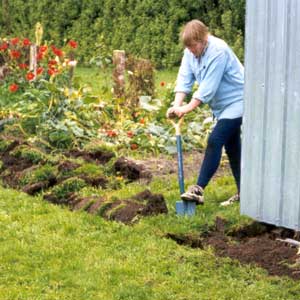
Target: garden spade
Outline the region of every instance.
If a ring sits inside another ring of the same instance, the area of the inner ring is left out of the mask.
[[[182,125],[183,119],[184,118],[180,118],[178,122],[175,122],[174,119],[177,115],[172,114],[168,116],[171,122],[175,129],[176,135],[177,156],[178,170],[178,179],[180,191],[180,195],[184,193],[185,192],[184,183],[183,163],[182,146],[181,133],[180,126]],[[195,210],[196,204],[195,202],[185,201],[179,200],[181,201],[176,201],[176,213],[179,215],[188,215],[190,216],[195,214]]]

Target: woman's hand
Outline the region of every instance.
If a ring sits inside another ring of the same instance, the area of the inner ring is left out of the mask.
[[[173,106],[175,107],[171,107],[168,109],[166,114],[167,118],[172,118],[177,117],[179,118],[183,117],[186,112],[185,111],[183,106]]]

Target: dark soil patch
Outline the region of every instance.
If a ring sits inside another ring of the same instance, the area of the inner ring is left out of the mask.
[[[11,155],[8,154],[10,153],[5,153],[2,157],[3,169],[8,169],[8,168],[15,172],[21,171],[30,167],[33,166],[32,160],[31,162],[30,160],[23,158],[18,158]]]
[[[84,175],[78,177],[82,179],[83,179],[86,183],[94,187],[99,187],[106,188],[108,183],[108,179],[103,176],[91,177]]]
[[[69,193],[64,196],[64,198],[59,198],[53,194],[47,194],[43,196],[45,200],[55,204],[64,205],[68,206],[72,210],[84,210],[90,213],[99,215],[108,220],[113,220],[127,224],[135,223],[142,216],[159,215],[157,214],[169,213],[164,198],[161,194],[152,194],[148,189],[128,199],[117,199],[109,201],[102,197],[80,197],[75,194],[77,193]]]
[[[127,200],[122,200],[124,201],[116,201],[109,209],[105,211],[104,217],[109,218],[107,219],[118,221],[123,223],[128,224],[136,220],[137,216],[139,216],[144,207],[144,205],[136,202]]]
[[[75,163],[71,161],[65,161],[61,162],[58,166],[58,171],[61,172],[70,172],[78,168],[79,166],[80,168],[80,164]]]
[[[146,190],[134,196],[132,199],[135,200],[139,201],[143,203],[146,203],[144,208],[143,209],[140,213],[141,215],[145,216],[161,214],[167,214],[168,210],[163,195],[159,194],[153,194],[148,190]]]
[[[45,200],[52,203],[60,205],[65,205],[70,206],[72,202],[74,202],[75,197],[76,197],[74,193],[73,192],[69,192],[64,195],[64,197],[59,197],[52,193],[46,194],[43,196],[44,200]]]
[[[0,140],[4,140],[4,141],[6,140],[11,141],[9,145],[4,149],[3,150],[1,154],[7,153],[14,149],[16,147],[22,144],[23,144],[25,143],[21,140],[16,139],[11,137],[3,136],[2,137],[1,135]]]
[[[37,182],[38,183],[30,184],[26,185],[22,190],[26,193],[30,195],[34,195],[37,193],[47,189],[53,186],[57,183],[57,181],[55,177],[53,177],[49,179],[49,180]]]
[[[167,180],[170,175],[175,175],[178,173],[177,158],[177,154],[171,156],[162,154],[156,157],[150,157],[144,160],[136,160],[135,162],[143,165],[146,170],[151,173],[153,178],[157,177],[157,176],[165,178]],[[184,177],[187,179],[191,178],[195,178],[198,174],[204,157],[203,153],[196,151],[192,151],[183,153],[183,157]],[[218,177],[230,174],[229,166],[228,161],[222,160],[222,162],[218,169],[218,170],[214,177]]]
[[[75,196],[74,197],[70,197],[69,200],[70,200],[68,204],[70,206],[71,210],[84,210],[88,211],[88,210],[93,204],[96,198],[97,197],[87,197],[79,198]]]
[[[150,179],[152,178],[152,174],[147,170],[144,164],[137,163],[136,161],[124,157],[120,157],[115,163],[114,167],[116,172],[120,174],[124,177],[131,181],[133,180],[142,179]]]
[[[104,164],[110,161],[110,159],[114,157],[114,153],[113,152],[103,151],[99,150],[94,152],[80,151],[82,150],[73,149],[75,150],[71,150],[67,155],[72,157],[77,158],[79,157],[84,159],[85,161],[90,162],[94,162],[100,164]]]
[[[162,214],[164,213],[167,214],[168,210],[164,199],[161,194],[152,194],[149,190],[145,190],[129,199],[125,199],[118,202],[117,201],[117,205],[112,205],[106,214],[108,213],[110,219],[116,220],[126,224],[133,223],[138,220],[140,216],[146,216]]]
[[[3,155],[2,159],[3,165],[1,169],[1,174],[0,178],[2,179],[4,184],[10,187],[14,188],[18,188],[19,186],[19,181],[23,171],[33,167],[35,167],[31,161],[23,158],[16,158],[7,153]]]
[[[97,214],[98,211],[105,201],[105,199],[100,197],[99,199],[99,197],[95,200],[94,200],[92,205],[88,207],[87,212],[93,214]]]
[[[214,248],[216,255],[223,257],[229,257],[237,260],[244,264],[253,264],[267,270],[269,275],[288,276],[294,279],[300,279],[300,257],[297,253],[298,249],[288,244],[277,240],[277,238],[296,237],[295,232],[290,230],[256,222],[243,228],[225,233],[226,221],[217,218],[214,229],[198,236],[184,235],[168,234],[167,237],[171,238],[180,244],[194,247],[204,248],[210,246]]]

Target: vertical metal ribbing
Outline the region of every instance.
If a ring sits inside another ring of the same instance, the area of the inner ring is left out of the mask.
[[[257,200],[259,205],[258,214],[258,219],[262,220],[263,216],[264,196],[264,191],[265,175],[266,177],[265,170],[265,163],[266,156],[265,158],[266,150],[266,139],[268,112],[268,103],[269,103],[268,99],[269,75],[270,53],[270,47],[268,46],[265,52],[265,59],[268,61],[265,65],[264,79],[264,83],[262,83],[264,90],[264,95],[263,118],[263,137],[262,144],[263,142],[262,153],[262,162],[261,167],[262,181],[260,187],[260,199]],[[264,30],[265,30],[264,36],[266,37],[266,45],[269,45],[269,36],[268,32],[270,27],[270,2],[271,0],[267,0],[266,3],[266,11],[267,13],[265,17],[265,26]]]
[[[285,69],[284,80],[285,86],[283,98],[284,103],[283,116],[282,132],[283,132],[282,154],[281,165],[281,174],[280,197],[280,202],[278,206],[277,216],[276,220],[278,225],[282,224],[283,216],[283,205],[285,196],[284,194],[285,166],[285,159],[287,152],[286,146],[287,144],[287,117],[288,101],[289,81],[290,59],[289,60],[290,32],[290,28],[291,6],[291,1],[289,0],[287,3],[287,7],[285,19],[285,39],[286,37],[285,43],[286,47],[285,48]]]

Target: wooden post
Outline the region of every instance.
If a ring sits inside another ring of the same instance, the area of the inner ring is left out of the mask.
[[[72,88],[72,82],[74,74],[74,66],[72,65],[70,66],[69,64],[69,88]],[[74,61],[75,57],[75,55],[73,51],[71,51],[69,55],[69,57],[70,61]]]
[[[124,96],[125,92],[125,51],[123,50],[114,50],[113,53],[113,63],[115,67],[113,73],[113,89],[115,97],[120,98]]]
[[[30,66],[29,68],[34,74],[36,78],[37,72],[36,74],[37,68],[37,46],[34,44],[33,43],[30,47]]]

